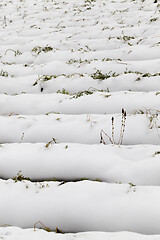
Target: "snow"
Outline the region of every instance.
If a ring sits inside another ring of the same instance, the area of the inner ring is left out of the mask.
[[[52,229],[56,229],[56,227],[64,232],[107,231],[107,232],[118,231],[130,231],[145,234],[160,234],[159,223],[160,219],[159,208],[159,203],[160,191],[159,187],[148,186],[142,187],[129,184],[113,184],[85,181],[73,183],[53,182],[40,182],[32,183],[27,181],[21,182],[15,182],[11,180],[6,181],[0,180],[0,187],[3,194],[0,200],[0,212],[3,217],[0,221],[0,225],[5,224],[14,225],[22,227],[33,227],[36,222],[42,221],[44,225]]]
[[[0,236],[4,239],[22,240],[26,240],[30,239],[37,240],[47,240],[45,239],[52,240],[95,240],[99,239],[106,240],[108,239],[113,240],[121,240],[121,239],[125,240],[129,239],[132,240],[158,240],[160,236],[156,235],[151,236],[134,233],[128,232],[107,233],[105,232],[90,232],[71,234],[57,234],[53,232],[47,232],[43,230],[38,229],[37,228],[35,232],[33,229],[23,229],[16,227],[6,227],[4,228],[0,228]]]
[[[106,146],[102,145],[98,145],[68,144],[52,144],[46,149],[46,143],[39,143],[33,144],[27,143],[13,144],[5,144],[1,145],[0,152],[1,159],[0,160],[0,176],[5,179],[14,178],[21,170],[21,174],[35,181],[50,180],[54,179],[57,180],[74,181],[84,179],[101,180],[110,183],[131,183],[138,185],[160,185],[160,161],[159,146],[151,145],[118,146],[108,145]]]
[[[160,19],[159,15],[160,7],[159,1],[149,0],[145,1],[137,0],[46,0],[1,0],[0,5],[0,193],[0,239],[12,240],[43,239],[81,240],[108,239],[114,240],[129,239],[160,239],[160,210],[159,206],[160,192],[160,89]],[[55,232],[57,226],[64,234]],[[125,119],[123,114],[125,110],[127,114]],[[48,228],[53,231],[47,233]]]
[[[29,143],[44,142],[49,142],[53,138],[57,139],[57,143],[73,143],[94,144],[98,144],[100,141],[100,133],[102,129],[109,135],[111,136],[111,132],[112,126],[111,119],[113,115],[115,122],[115,142],[118,143],[119,141],[122,123],[121,114],[108,115],[110,114],[98,115],[94,114],[94,115],[83,114],[79,115],[69,115],[55,114],[53,113],[45,115],[31,115],[5,116],[0,116],[0,133],[1,131],[0,140],[1,143],[16,143],[25,142]],[[159,125],[160,127],[160,122],[159,115],[153,114],[150,115],[142,114],[127,115],[123,144],[127,145],[138,144],[153,144],[157,145],[160,144],[160,140],[159,136],[160,132]],[[107,144],[111,143],[104,134],[104,138]]]
[[[71,95],[58,93],[48,94],[25,94],[13,96],[1,95],[0,100],[0,112],[2,115],[19,114],[27,115],[28,114],[32,115],[45,114],[51,112],[56,112],[64,114],[82,114],[86,113],[91,114],[108,114],[121,113],[122,105],[128,114],[133,113],[140,110],[145,111],[145,109],[152,109],[159,110],[160,95],[156,92],[151,92],[147,93],[141,92],[117,92],[113,93],[95,92],[90,91],[88,95],[84,93],[80,96],[81,93]],[[21,104],[23,101],[23,105]]]

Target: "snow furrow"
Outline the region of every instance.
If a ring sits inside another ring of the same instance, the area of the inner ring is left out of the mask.
[[[41,221],[46,226],[52,229],[56,229],[57,226],[62,232],[102,231],[131,231],[144,234],[160,234],[159,224],[160,218],[159,210],[160,187],[139,187],[132,184],[112,184],[84,181],[73,183],[50,182],[32,183],[28,181],[18,182],[11,180],[6,181],[0,180],[0,190],[3,194],[0,199],[0,211],[1,213],[0,224],[8,224],[26,228],[33,227],[36,222]]]
[[[39,77],[36,75],[22,76],[14,78],[9,77],[4,79],[4,77],[0,78],[0,86],[1,84],[0,93],[3,94],[9,94],[11,95],[25,93],[41,93],[39,94],[46,93],[55,93],[60,90],[61,91],[64,89],[69,92],[74,93],[78,93],[79,91],[83,91],[93,89],[111,91],[109,92],[126,91],[142,91],[146,92],[153,91],[160,91],[160,87],[159,80],[160,82],[160,77],[145,77],[138,81],[136,81],[139,77],[137,74],[133,73],[120,75],[120,76],[108,78],[101,81],[100,80],[96,80],[88,76],[80,77],[79,74],[73,73],[72,77],[59,76],[48,81],[44,82],[39,82],[34,86],[33,86]],[[106,74],[106,71],[103,72]],[[43,92],[41,92],[42,90],[43,88]]]
[[[109,115],[95,115],[91,114],[75,115],[63,115],[59,114],[39,115],[21,115],[5,117],[0,116],[0,143],[10,143],[29,142],[33,143],[40,142],[48,142],[52,140],[53,137],[57,142],[62,143],[68,142],[73,143],[77,143],[94,144],[100,142],[100,134],[101,130],[105,131],[102,135],[104,140],[107,144],[113,142],[118,143],[116,144],[123,142],[123,144],[131,145],[142,144],[160,144],[160,132],[159,134],[160,124],[159,115],[150,113],[146,114],[136,115],[130,115],[126,117],[126,123],[124,124],[122,118],[120,114]],[[114,126],[114,138],[112,135],[112,128]],[[111,122],[112,117],[114,118],[114,122],[113,126]],[[106,133],[112,139],[112,141],[104,134]],[[122,126],[125,125],[125,128]]]
[[[110,114],[121,113],[122,107],[129,113],[144,112],[154,110],[160,111],[160,92],[151,92],[147,93],[141,92],[140,93],[122,92],[111,93],[105,92],[95,92],[91,89],[88,91],[80,92],[76,94],[71,94],[64,91],[64,94],[29,94],[15,95],[17,96],[0,95],[0,114],[3,115],[25,114],[34,115],[46,114],[50,112],[54,112],[64,114]]]
[[[28,144],[23,143],[19,144],[3,144],[0,148],[0,177],[6,179],[17,177],[22,174],[24,177],[28,177],[33,181],[51,180],[53,179],[69,181],[73,181],[83,179],[101,180],[110,183],[131,183],[138,185],[160,185],[160,146],[152,145],[121,146],[109,145],[99,145],[65,144],[50,144],[47,148],[46,143]]]

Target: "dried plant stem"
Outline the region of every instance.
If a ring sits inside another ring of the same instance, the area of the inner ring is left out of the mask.
[[[121,146],[123,139],[125,128],[126,116],[126,112],[124,110],[122,117],[123,117],[122,126],[121,138],[119,143]]]
[[[39,221],[35,223],[34,226],[34,232],[36,229],[36,225],[39,223],[44,227],[46,231],[50,232],[51,230],[51,229],[47,227],[40,221]]]
[[[123,107],[122,109],[122,116],[121,125],[120,136],[119,140],[118,145],[122,144],[124,132],[125,131],[125,127],[126,115],[126,111],[124,111]]]
[[[112,141],[115,145],[114,134],[114,117],[112,117]]]
[[[20,142],[21,144],[24,138],[24,134],[23,132],[21,138]]]
[[[100,135],[100,143],[106,144],[106,143],[103,137],[103,133],[106,137],[107,135],[107,137],[111,144],[114,144],[121,145],[122,143],[125,130],[126,118],[126,112],[122,107],[122,113],[121,124],[120,135],[118,143],[115,142],[114,131],[115,131],[114,124],[114,118],[113,116],[111,120],[112,122],[112,137],[109,136],[105,131],[101,130]]]
[[[47,232],[51,232],[52,230],[48,227],[47,227],[40,221],[39,221],[35,223],[34,226],[34,231],[36,231],[36,225],[39,223],[42,225]],[[55,232],[58,233],[64,233],[62,231],[58,229],[58,228],[57,226]]]
[[[102,133],[106,135],[111,143],[113,144],[113,141],[112,140],[107,133],[102,130],[101,129],[100,136],[101,138],[100,143],[106,144],[103,137]]]

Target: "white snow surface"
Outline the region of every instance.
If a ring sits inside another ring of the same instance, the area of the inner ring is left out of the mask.
[[[0,194],[0,239],[9,240],[47,239],[78,240],[108,240],[143,240],[160,239],[160,173],[160,26],[160,4],[159,0],[61,0],[0,0]],[[54,231],[58,227],[64,234],[44,231],[47,227]],[[123,108],[127,113],[125,124],[121,113]],[[100,144],[100,133],[102,129],[104,144]],[[37,228],[43,228],[34,230],[35,223]],[[30,177],[30,181],[24,180]]]
[[[0,228],[0,237],[4,239],[5,240],[11,239],[16,240],[26,240],[30,239],[37,240],[65,240],[98,240],[96,239],[106,240],[110,239],[111,240],[129,240],[127,239],[134,240],[159,240],[159,235],[144,235],[135,233],[127,232],[108,233],[104,232],[87,232],[72,234],[67,233],[65,234],[61,234],[59,233],[57,234],[53,232],[47,232],[43,230],[39,229],[33,230],[35,229],[23,229],[16,227],[6,227],[4,228]]]
[[[140,110],[144,111],[147,109],[151,109],[160,110],[159,104],[160,102],[160,95],[155,92],[143,93],[145,92],[118,92],[110,94],[111,93],[101,93],[95,92],[95,93],[81,97],[76,97],[76,94],[70,96],[63,94],[55,94],[57,93],[49,94],[25,94],[13,96],[3,95],[0,96],[0,114],[5,115],[9,115],[22,114],[26,115],[28,114],[33,115],[53,113],[70,114],[110,114],[121,113],[122,105],[127,112],[128,113],[133,114]]]
[[[100,133],[102,129],[110,136],[112,136],[112,126],[111,119],[113,115],[115,121],[114,128],[115,142],[118,143],[119,141],[122,123],[121,114],[115,114],[111,115],[107,114],[96,115],[84,114],[76,115],[56,114],[52,114],[46,115],[29,115],[5,116],[0,116],[0,133],[0,143],[15,143],[25,142],[29,143],[44,142],[48,142],[55,138],[60,143],[73,143],[94,144],[98,144],[100,141]],[[129,145],[136,144],[151,144],[160,145],[160,120],[159,115],[134,114],[132,115],[128,115],[126,120],[125,129],[126,129],[123,135],[123,144]],[[104,133],[104,138],[107,144],[111,143]]]
[[[124,146],[106,145],[108,146],[100,145],[66,144],[52,144],[46,149],[46,143],[38,143],[34,144],[24,143],[19,144],[2,144],[0,150],[0,174],[1,178],[7,179],[15,177],[21,170],[21,174],[35,181],[50,180],[57,180],[74,181],[84,179],[101,180],[110,183],[132,183],[138,185],[160,185],[160,147],[155,145],[144,145]]]
[[[145,234],[160,234],[159,223],[160,219],[159,208],[160,191],[159,187],[148,186],[144,187],[136,186],[132,184],[112,184],[87,181],[82,181],[74,183],[52,182],[40,182],[32,183],[28,181],[16,182],[12,180],[5,181],[1,180],[0,183],[0,188],[3,193],[0,200],[0,210],[2,218],[0,220],[1,225],[5,224],[14,225],[22,227],[33,227],[36,222],[42,221],[44,225],[52,229],[56,229],[57,226],[62,232],[95,231],[105,231],[109,232],[114,231],[130,231]]]

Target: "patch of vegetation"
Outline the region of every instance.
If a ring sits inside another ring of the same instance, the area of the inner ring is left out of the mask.
[[[145,110],[143,110],[139,109],[141,110],[135,110],[134,109],[133,114],[145,114]]]
[[[154,153],[154,157],[155,156],[160,154],[160,151],[158,151]]]
[[[145,73],[141,75],[143,76],[141,77],[151,77],[160,76],[160,73],[156,73],[152,74],[150,73]]]
[[[107,98],[108,98],[112,95],[110,94],[106,95],[104,95],[106,99]]]
[[[123,40],[125,42],[135,39],[135,37],[134,36],[130,36],[124,35],[125,36],[120,36],[116,38],[119,40]]]
[[[38,29],[42,29],[41,28],[35,25],[31,25],[30,28]]]
[[[137,186],[131,182],[128,184],[132,187],[133,187]]]
[[[158,17],[154,17],[156,18],[151,18],[150,20],[150,24],[152,22],[154,22],[158,20]]]
[[[2,64],[7,65],[15,65],[17,63],[13,62],[1,62]]]
[[[57,139],[53,138],[52,139],[52,140],[48,142],[45,146],[45,148],[49,148],[50,146],[51,145],[57,143]]]
[[[91,77],[94,79],[104,80],[112,77],[116,77],[120,75],[115,73],[116,72],[111,73],[113,72],[110,72],[106,74],[101,74],[103,73],[99,70],[98,69],[95,73],[91,74]]]
[[[45,82],[51,80],[53,78],[57,78],[57,76],[55,75],[43,75],[41,76],[37,79],[33,85],[34,86],[35,86],[39,83],[37,82],[42,82],[40,83]]]
[[[57,112],[52,111],[45,114],[48,116],[50,114],[59,114],[61,113]]]
[[[144,74],[138,71],[133,71],[129,70],[131,71],[124,71],[124,74],[129,74],[133,73],[134,74],[140,75]]]
[[[160,126],[158,126],[158,119],[160,111],[160,110],[150,109],[142,109],[144,110],[140,109],[142,110],[136,110],[132,113],[137,114],[145,114],[149,121],[149,126],[148,124],[149,129],[156,129],[159,136],[160,136],[158,130],[159,127],[160,129]]]
[[[77,93],[73,93],[73,94],[63,88],[62,90],[58,90],[57,93],[65,94],[68,95],[73,96],[70,98],[78,98],[85,95],[90,95],[94,93],[95,92],[109,92],[109,91],[108,87],[107,90],[102,90],[91,88],[87,89],[89,90],[80,91]],[[105,95],[106,98],[110,97],[112,95]]]
[[[136,185],[131,182],[129,184],[129,189],[127,193],[129,193],[131,191],[136,192]]]
[[[120,58],[116,59],[107,58],[103,58],[102,61],[122,61]]]
[[[89,46],[86,45],[85,47],[82,47],[77,50],[81,52],[84,53],[92,51]]]
[[[91,62],[91,60],[86,60],[88,59],[83,60],[80,58],[81,59],[76,60],[78,59],[69,59],[67,62],[67,64],[71,64],[76,63],[82,64],[86,63],[90,64]],[[99,59],[94,59],[94,60],[98,60]],[[93,60],[92,60],[92,61],[93,61]]]
[[[149,121],[149,127],[148,125],[149,129],[158,129],[159,127],[157,124],[158,117],[158,113],[151,113],[149,112],[145,115],[148,117]]]
[[[56,118],[57,121],[61,121],[61,118]]]
[[[132,44],[128,41],[133,40],[136,38],[134,36],[130,36],[124,35],[122,36],[109,36],[108,39],[109,40],[115,39],[123,41],[126,43],[128,43],[128,45],[132,46]],[[119,24],[123,24],[125,22],[122,21],[120,22],[119,23]]]
[[[63,88],[62,90],[58,90],[57,93],[65,94],[68,95],[72,95],[72,94]]]
[[[160,76],[160,75],[159,71],[158,73],[152,73],[154,74],[150,73],[144,73],[136,71],[125,71],[124,74],[128,74],[133,73],[141,76],[139,77],[134,81],[140,81],[142,77],[143,78],[148,77],[153,77]]]
[[[84,74],[78,73],[74,73],[69,75],[64,74],[58,75],[61,76],[65,76],[67,78],[76,77],[74,76],[84,77]]]
[[[9,75],[7,71],[1,70],[0,72],[0,76],[4,77],[8,77]]]
[[[46,53],[53,50],[54,49],[50,46],[48,45],[44,47],[37,46],[32,49],[32,52],[36,53],[38,55],[42,52]]]
[[[18,175],[12,178],[15,182],[26,180],[30,181],[32,180],[28,177],[25,177],[21,172],[20,170],[17,174]]]
[[[84,90],[86,91],[79,91],[78,93],[74,94],[75,95],[71,98],[78,98],[84,95],[89,95],[93,94],[94,91]]]

